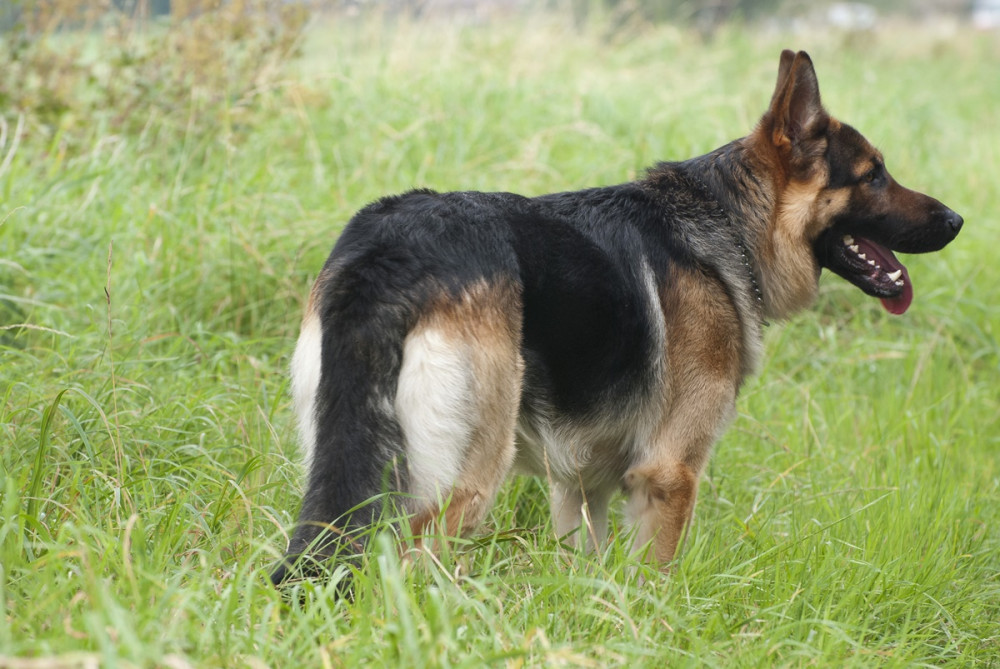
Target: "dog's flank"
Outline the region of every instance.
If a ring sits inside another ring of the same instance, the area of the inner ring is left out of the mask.
[[[857,131],[831,117],[822,106],[813,65],[806,54],[784,51],[769,108],[750,134],[697,159],[656,165],[638,182],[531,198],[505,193],[416,191],[380,200],[362,209],[344,230],[312,291],[293,361],[293,390],[309,474],[300,515],[285,558],[271,576],[276,583],[303,571],[303,557],[321,561],[343,549],[357,551],[361,537],[391,501],[404,512],[415,535],[440,520],[449,534],[468,532],[483,520],[503,480],[512,470],[543,476],[551,482],[554,527],[561,536],[580,529],[586,507],[589,547],[606,539],[609,500],[619,489],[628,495],[627,515],[635,530],[635,548],[665,567],[673,557],[694,508],[699,479],[714,444],[733,416],[737,393],[759,358],[764,319],[784,319],[814,301],[822,267],[832,270],[901,314],[914,298],[910,277],[892,250],[915,253],[939,250],[957,235],[963,219],[938,201],[897,185],[885,168],[884,158]]]

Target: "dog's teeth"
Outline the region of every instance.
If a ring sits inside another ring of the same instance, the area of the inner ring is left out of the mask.
[[[858,257],[864,260],[867,260],[867,258],[865,254],[864,253],[860,253],[859,252]]]
[[[902,270],[897,270],[887,274],[888,278],[896,283],[898,281],[902,273]]]
[[[843,240],[844,244],[849,246],[853,244],[854,244],[854,242],[853,238],[849,235],[844,235]],[[857,250],[854,248],[852,248],[852,250]]]
[[[895,285],[900,287],[904,286],[904,282],[901,280],[897,280],[893,283],[895,283]]]
[[[859,249],[858,245],[848,245],[848,247],[851,251],[855,253],[859,253]]]
[[[874,260],[870,260],[870,259],[866,262],[871,266],[876,266],[876,264]]]

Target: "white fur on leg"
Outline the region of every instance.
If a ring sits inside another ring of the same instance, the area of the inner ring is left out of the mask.
[[[415,503],[422,507],[448,495],[459,476],[464,456],[472,434],[472,428],[478,417],[473,395],[474,379],[468,355],[463,352],[463,344],[432,328],[412,332],[406,339],[395,401],[396,414],[404,435],[410,480],[409,492],[416,497]]]
[[[316,397],[320,380],[322,332],[319,317],[311,311],[306,314],[302,323],[300,335],[291,361],[291,387],[298,423],[300,442],[307,469],[311,464],[316,444],[316,434],[317,428],[315,412]]]

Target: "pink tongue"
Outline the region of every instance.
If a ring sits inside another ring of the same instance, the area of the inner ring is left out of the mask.
[[[899,267],[903,272],[900,278],[904,283],[903,290],[899,296],[892,298],[881,298],[882,306],[892,314],[899,315],[903,314],[909,307],[913,299],[913,289],[908,276],[905,266],[900,265]]]
[[[913,299],[913,289],[906,268],[896,258],[891,250],[867,239],[858,239],[859,250],[870,259],[875,259],[877,264],[887,272],[902,270],[899,280],[903,281],[903,290],[899,296],[890,298],[881,298],[882,305],[886,310],[895,315],[901,315],[908,309]]]

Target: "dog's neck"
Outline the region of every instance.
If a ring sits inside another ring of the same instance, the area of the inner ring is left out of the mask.
[[[702,188],[707,196],[719,206],[720,216],[727,224],[730,235],[748,275],[753,299],[762,314],[762,321],[769,314],[762,285],[764,281],[762,270],[757,261],[769,218],[775,207],[772,187],[758,177],[741,141],[734,141],[710,153],[681,163],[684,173]]]
[[[681,164],[687,173],[703,185],[712,197],[728,212],[745,222],[747,232],[753,234],[763,234],[769,220],[776,207],[776,201],[773,184],[757,175],[762,171],[754,162],[743,140],[736,140],[708,154],[685,161]],[[748,239],[748,243],[754,247],[760,239]]]
[[[728,215],[737,242],[749,250],[750,269],[762,296],[761,304],[764,318],[785,319],[815,300],[820,270],[810,245],[800,239],[789,240],[781,235],[782,226],[775,225],[782,212],[781,195],[789,184],[776,182],[775,175],[783,172],[761,162],[772,158],[758,132],[730,143],[708,154],[686,161],[680,165],[689,178],[700,184]]]

